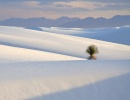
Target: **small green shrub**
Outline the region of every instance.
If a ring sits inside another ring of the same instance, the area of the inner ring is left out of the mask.
[[[87,52],[90,56],[88,58],[89,60],[93,60],[91,59],[96,60],[96,58],[95,54],[97,54],[99,52],[97,46],[95,45],[91,45],[87,47],[89,48],[86,49],[86,54]]]

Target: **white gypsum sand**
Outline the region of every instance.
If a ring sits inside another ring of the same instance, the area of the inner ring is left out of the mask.
[[[100,52],[98,55],[98,59],[119,59],[128,59],[130,58],[129,54],[130,48],[129,46],[112,43],[108,42],[104,42],[102,41],[85,38],[78,37],[66,35],[56,34],[51,34],[47,32],[42,32],[30,30],[19,28],[13,28],[1,26],[0,29],[3,30],[0,35],[0,43],[6,45],[14,46],[24,48],[39,50],[56,53],[65,55],[77,57],[82,58],[87,58],[85,57],[89,55],[86,55],[85,51],[88,46],[92,44],[94,44],[98,46]],[[111,51],[113,52],[110,52]]]
[[[66,34],[76,36],[89,38],[101,40],[105,41],[118,43],[121,44],[130,45],[130,40],[129,42],[130,33],[129,35],[130,30],[130,26],[124,26],[120,27],[116,27],[100,28],[85,28],[87,29],[83,28],[68,28],[54,27],[50,28],[40,27],[40,29],[47,32],[51,32],[61,34]]]
[[[8,46],[2,45],[0,45],[1,50],[0,55],[0,63],[7,62],[18,62],[33,61],[55,61],[70,60],[82,60],[84,59],[74,57],[68,56],[65,55],[52,53],[43,51],[34,50],[22,48]]]
[[[0,26],[0,70],[0,100],[88,100],[130,100],[130,79],[129,81],[130,73],[130,46],[107,42],[91,39],[72,36],[66,35],[55,34],[47,32],[42,32],[36,31],[20,28],[14,27]],[[97,56],[97,61],[85,60],[88,55],[85,53],[86,47],[92,44],[96,44],[99,49],[99,53]],[[75,31],[81,29],[71,29]]]

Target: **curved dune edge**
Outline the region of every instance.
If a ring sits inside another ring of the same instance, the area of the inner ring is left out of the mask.
[[[21,28],[13,27],[0,26],[0,100],[87,100],[85,99],[92,100],[130,100],[130,79],[129,81],[130,73],[130,46],[107,42],[92,39],[66,35],[56,34],[51,33],[47,32],[42,32],[25,29]],[[94,44],[98,46],[99,50],[96,61],[90,60],[85,59],[89,56],[85,52],[86,48],[91,44]]]

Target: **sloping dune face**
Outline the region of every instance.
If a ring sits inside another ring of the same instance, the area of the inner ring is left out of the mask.
[[[86,29],[80,28],[65,28],[55,27],[49,28],[41,27],[41,30],[48,32],[52,32],[60,34],[67,34],[75,36],[84,37],[88,38],[101,40],[111,42],[117,43],[121,44],[130,45],[130,39],[129,41],[130,36],[129,31],[130,33],[130,26],[121,26],[123,27],[118,27],[102,28],[90,28]]]
[[[2,45],[0,45],[1,50],[0,55],[0,63],[9,62],[20,62],[31,61],[29,62],[34,61],[55,61],[70,60],[84,60],[81,58],[73,57],[60,54],[58,54],[42,51],[34,50],[22,48],[8,46]]]
[[[3,100],[57,100],[73,100],[71,99],[80,100],[92,99],[97,100],[109,100],[107,99],[116,100],[129,100],[130,98],[130,87],[129,89],[130,83],[130,79],[129,81],[130,73],[130,61],[106,61],[108,60],[102,61],[85,61],[79,60],[81,61],[59,61],[38,62],[6,63],[2,63],[0,69],[0,99]]]
[[[0,100],[88,100],[130,100],[130,79],[129,81],[130,73],[130,46],[101,41],[92,39],[66,35],[61,34],[54,34],[52,30],[51,32],[28,30],[28,29],[13,27],[0,26]],[[85,52],[86,48],[91,44],[95,44],[99,49],[99,54],[97,54],[97,61],[85,60],[89,56]],[[70,29],[77,32],[82,29]],[[57,31],[59,33],[62,31]],[[48,29],[51,30],[52,28]]]
[[[87,47],[92,44],[94,44],[98,46],[99,50],[98,59],[129,59],[130,57],[129,52],[130,54],[130,47],[128,46],[122,45],[96,40],[86,38],[82,38],[73,36],[57,34],[51,34],[47,32],[41,32],[30,30],[19,28],[2,27],[1,25],[0,30],[1,30],[0,35],[0,43],[4,45],[14,46],[17,47],[31,49],[44,51],[51,52],[64,55],[72,56],[80,58],[85,58],[88,56],[85,52]]]

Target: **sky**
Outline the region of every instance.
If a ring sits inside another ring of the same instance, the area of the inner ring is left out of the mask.
[[[4,20],[10,18],[30,18],[43,17],[51,19],[55,19],[63,16],[74,17],[82,18],[91,17],[98,18],[96,17],[101,17],[110,18],[116,15],[130,15],[130,0],[0,0],[0,20]]]

